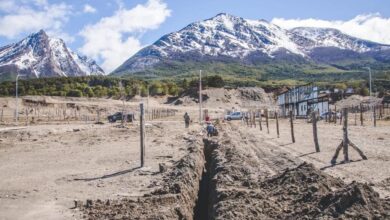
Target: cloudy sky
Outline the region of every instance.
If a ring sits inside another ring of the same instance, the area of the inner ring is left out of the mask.
[[[30,34],[43,29],[51,36],[63,38],[69,47],[73,50],[96,59],[106,72],[110,72],[143,47],[153,43],[163,35],[180,29],[192,22],[209,18],[219,13],[224,12],[250,19],[265,19],[285,28],[291,28],[299,26],[330,27],[337,28],[346,33],[354,36],[390,45],[390,0],[384,0],[253,0],[198,0],[194,1],[182,0],[53,0],[0,0],[0,46],[18,41]]]

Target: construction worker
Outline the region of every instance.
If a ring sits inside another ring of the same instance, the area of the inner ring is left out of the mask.
[[[190,118],[187,112],[184,114],[185,128],[188,128],[190,123]]]
[[[210,137],[215,136],[217,135],[217,131],[213,124],[209,121],[208,120],[206,129],[207,131],[207,136]]]

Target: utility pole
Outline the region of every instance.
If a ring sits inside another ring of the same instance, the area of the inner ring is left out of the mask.
[[[200,70],[199,73],[199,121],[200,125],[202,121],[202,92],[201,94],[202,90],[202,70]]]
[[[16,96],[16,107],[15,118],[17,126],[18,124],[18,113],[19,115],[18,106],[18,81],[19,77],[21,77],[26,76],[22,74],[18,74],[16,77],[16,92],[15,90]]]

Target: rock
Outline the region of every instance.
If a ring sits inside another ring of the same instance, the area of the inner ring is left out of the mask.
[[[167,165],[164,163],[159,163],[159,172],[162,173],[167,171]]]

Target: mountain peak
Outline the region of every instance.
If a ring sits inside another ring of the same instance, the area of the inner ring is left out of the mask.
[[[92,60],[81,57],[70,50],[62,39],[52,38],[49,37],[43,29],[38,32],[34,33],[17,43],[5,46],[0,48],[0,78],[2,73],[12,72],[17,73],[22,73],[34,78],[60,76],[75,76],[98,75],[104,74],[103,70]]]
[[[227,18],[239,18],[237,16],[233,15],[223,12],[220,13],[213,17],[214,18],[226,17]]]
[[[254,20],[246,19],[226,13],[220,13],[215,16],[205,20],[192,23],[180,30],[164,36],[152,45],[143,49],[136,54],[115,70],[113,73],[141,71],[166,60],[184,60],[187,58],[193,60],[234,60],[245,63],[249,63],[270,62],[271,60],[286,59],[298,61],[310,61],[317,48],[323,48],[330,47],[339,50],[348,50],[355,54],[381,50],[383,47],[379,44],[355,38],[345,34],[335,29],[313,28],[299,28],[287,30],[265,20]]]

